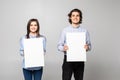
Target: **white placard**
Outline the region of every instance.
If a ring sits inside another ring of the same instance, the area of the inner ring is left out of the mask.
[[[70,62],[82,61],[86,61],[86,51],[84,47],[86,42],[85,41],[86,35],[85,37],[85,32],[79,32],[77,33],[67,33],[66,36],[66,42],[68,47],[67,54],[67,61]]]
[[[44,66],[44,56],[43,43],[43,38],[33,38],[31,39],[24,39],[24,51],[25,65],[26,68],[33,67],[37,67]]]

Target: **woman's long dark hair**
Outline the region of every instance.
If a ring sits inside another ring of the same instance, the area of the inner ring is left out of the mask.
[[[33,18],[34,19],[30,19],[28,22],[27,27],[27,32],[26,37],[29,38],[30,28],[31,22],[35,21],[37,23],[37,27],[38,27],[36,32],[37,34],[36,38],[37,37],[41,36],[40,35],[39,30],[40,28],[38,20]]]

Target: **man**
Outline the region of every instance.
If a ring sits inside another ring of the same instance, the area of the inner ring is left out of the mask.
[[[67,54],[66,56],[67,53],[66,52],[69,48],[69,46],[67,46],[66,41],[66,33],[68,32],[72,33],[77,32],[85,32],[86,36],[85,42],[87,43],[84,45],[84,47],[86,50],[87,51],[91,50],[91,44],[89,34],[87,30],[81,26],[80,25],[82,22],[82,12],[78,9],[73,9],[73,11],[72,9],[68,15],[69,19],[69,22],[71,25],[65,28],[64,29],[62,32],[60,39],[58,43],[58,50],[64,52],[64,59],[62,67],[62,80],[71,80],[72,74],[74,74],[74,76],[75,80],[83,80],[84,68],[84,61],[81,61],[77,62],[79,61],[73,62],[67,62],[66,58]]]

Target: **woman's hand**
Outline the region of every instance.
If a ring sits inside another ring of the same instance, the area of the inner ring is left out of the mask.
[[[84,47],[86,50],[87,52],[89,49],[89,47],[87,43]]]

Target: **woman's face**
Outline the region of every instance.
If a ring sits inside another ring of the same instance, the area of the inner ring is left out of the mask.
[[[35,21],[31,22],[30,27],[30,32],[35,33],[36,33],[36,32],[38,28],[37,23],[38,22]]]

